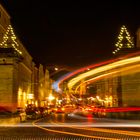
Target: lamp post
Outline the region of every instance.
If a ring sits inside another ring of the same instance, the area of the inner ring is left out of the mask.
[[[50,94],[48,98],[49,101],[51,101],[55,99],[54,95],[53,97],[52,94]]]
[[[51,100],[52,102],[55,98],[52,94],[48,94],[50,95],[46,98],[47,104],[47,113],[48,115],[49,103],[51,103]]]

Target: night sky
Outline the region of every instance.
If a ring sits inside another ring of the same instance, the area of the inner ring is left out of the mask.
[[[111,57],[112,55],[112,50],[114,50],[114,44],[116,43],[119,32],[122,25],[126,25],[127,28],[131,36],[136,37],[136,31],[140,25],[140,7],[138,3],[138,0],[129,2],[108,1],[103,2],[99,0],[90,2],[84,1],[74,2],[76,1],[67,1],[63,2],[59,1],[44,0],[3,0],[2,4],[7,10],[11,17],[11,21],[14,28],[16,34],[24,45],[33,58],[36,63],[41,63],[44,65],[63,65],[72,67],[76,68],[95,63],[102,61]]]

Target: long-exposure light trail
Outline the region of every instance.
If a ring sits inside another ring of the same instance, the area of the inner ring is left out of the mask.
[[[64,75],[58,79],[58,80],[54,82],[52,86],[54,90],[58,91],[56,92],[61,92],[60,85],[66,80],[73,77],[82,72],[85,72],[90,69],[96,68],[101,66],[106,65],[110,63],[111,63],[124,59],[131,57],[136,56],[140,54],[140,52],[136,52],[136,53],[129,54],[118,58],[105,61],[97,64],[93,64],[79,69],[72,72],[70,72],[65,75]]]
[[[92,77],[94,78],[90,78],[86,80],[85,80],[77,86],[76,86],[75,90],[75,94],[77,92],[78,88],[82,85],[86,83],[88,83],[88,84],[100,79],[105,78],[103,77],[107,77],[111,75],[114,76],[112,75],[116,76],[118,76],[116,75],[121,73],[120,72],[124,72],[126,72],[122,74],[122,73],[121,74],[122,75],[123,75],[123,76],[128,74],[132,72],[135,72],[139,70],[138,68],[140,67],[140,64],[137,64],[137,65],[125,67],[123,68],[121,68],[118,70],[115,69],[113,72],[109,72],[104,74],[102,74],[98,76]]]
[[[136,57],[128,58],[126,59],[111,63],[112,64],[105,65],[94,69],[79,75],[76,77],[72,79],[68,82],[68,88],[71,89],[72,89],[73,86],[77,83],[83,79],[92,75],[92,76],[98,74],[102,72],[106,72],[105,71],[121,67],[125,65],[126,65],[138,62],[140,61],[140,56],[138,56]]]

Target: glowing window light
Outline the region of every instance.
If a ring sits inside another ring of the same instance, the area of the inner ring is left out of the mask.
[[[32,94],[27,94],[27,99],[33,99],[34,97],[34,95]]]

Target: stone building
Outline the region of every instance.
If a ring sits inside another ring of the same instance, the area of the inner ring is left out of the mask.
[[[43,65],[40,65],[39,68],[35,66],[37,65],[31,60],[33,59],[21,42],[15,34],[11,24],[10,23],[10,17],[4,8],[0,4],[0,107],[2,106],[14,112],[18,106],[19,107],[25,108],[28,104],[42,105],[46,95],[44,94],[45,76],[43,69]]]
[[[28,52],[20,41],[16,36],[12,27],[12,25],[10,25],[10,17],[1,5],[0,6],[0,11],[1,15],[0,20],[0,28],[1,34],[0,41],[1,39],[0,46],[0,100],[1,106],[5,106],[11,110],[13,111],[18,107],[25,107],[26,104],[30,94],[31,97],[31,92],[32,68],[32,64],[33,64],[31,55]]]

